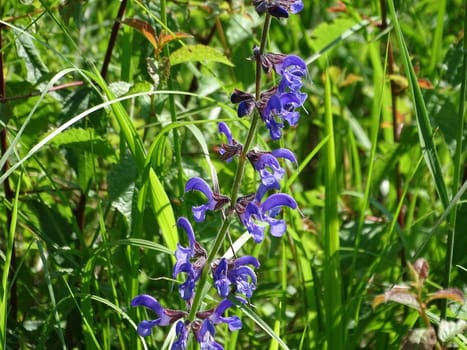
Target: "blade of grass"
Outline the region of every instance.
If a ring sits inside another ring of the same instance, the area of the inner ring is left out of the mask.
[[[13,205],[11,212],[11,219],[10,226],[8,229],[8,236],[6,240],[5,255],[5,260],[3,265],[2,280],[2,289],[3,293],[0,306],[0,343],[3,349],[7,349],[6,342],[7,327],[8,305],[8,297],[10,294],[10,287],[8,281],[8,277],[11,272],[11,265],[13,257],[15,236],[18,214],[18,201],[20,190],[20,185],[22,182],[22,172],[17,183],[18,183],[15,194]]]
[[[434,33],[431,53],[430,57],[431,57],[429,68],[430,74],[433,74],[442,52],[442,46],[444,26],[446,11],[447,0],[442,0],[437,2],[438,6],[438,11],[436,21],[435,31]]]
[[[401,57],[404,69],[406,73],[409,83],[409,89],[414,106],[414,111],[417,123],[419,133],[420,145],[424,155],[425,160],[444,208],[448,206],[449,202],[447,189],[441,169],[438,153],[433,141],[433,130],[429,119],[427,110],[414,68],[411,62],[410,57],[397,16],[393,0],[389,0],[388,4],[389,6],[391,20],[393,24],[396,37],[401,53]]]
[[[354,244],[355,250],[352,258],[352,262],[349,276],[354,276],[361,243],[363,227],[365,222],[365,218],[370,204],[372,187],[373,181],[374,169],[376,162],[376,152],[378,148],[378,140],[380,129],[381,120],[385,118],[383,105],[387,105],[387,101],[391,99],[387,94],[385,74],[387,65],[387,53],[385,56],[384,64],[381,63],[379,51],[379,43],[374,41],[369,44],[369,57],[374,70],[373,81],[375,88],[375,99],[373,99],[370,135],[371,140],[370,143],[371,145],[368,163],[369,164],[366,176],[366,184],[363,199],[361,203],[360,214],[357,231]],[[361,288],[362,281],[355,280],[350,285],[348,292],[351,296],[356,290]],[[361,298],[358,302],[354,303],[355,307],[353,320],[358,322],[360,313]]]
[[[54,286],[51,274],[49,270],[48,262],[43,249],[41,241],[37,239],[36,243],[44,268],[44,274],[47,284],[47,288],[49,292],[50,301],[52,305],[53,309],[52,311],[55,319],[56,325],[55,329],[56,329],[60,342],[62,349],[66,350],[67,349],[63,332],[61,325],[60,316],[58,312],[55,297]]]
[[[325,257],[324,268],[324,300],[326,327],[326,338],[327,348],[337,350],[344,349],[344,333],[342,325],[342,292],[339,251],[340,247],[339,234],[338,202],[338,189],[336,167],[336,159],[332,107],[331,84],[330,77],[327,71],[325,73],[325,133],[329,138],[325,150],[325,203],[323,223],[324,229],[324,253]]]
[[[243,314],[250,318],[251,319],[263,330],[272,338],[277,341],[277,342],[283,349],[288,350],[289,348],[285,342],[274,332],[266,322],[247,306],[238,302],[238,300],[232,299],[231,301],[238,307],[242,310]]]

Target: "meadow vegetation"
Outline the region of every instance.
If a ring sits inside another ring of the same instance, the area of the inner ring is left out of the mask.
[[[226,349],[467,349],[467,279],[466,130],[467,40],[464,35],[467,22],[467,6],[464,0],[376,1],[303,1],[304,9],[283,19],[256,11],[254,4],[263,1],[129,0],[114,1],[2,0],[0,4],[0,260],[2,275],[0,299],[0,349],[171,349],[177,326],[153,327],[150,336],[140,337],[136,329],[142,320],[155,318],[154,312],[130,305],[137,295],[150,294],[166,308],[185,311],[192,302],[198,310],[181,315],[193,321],[195,312],[216,306],[220,299],[215,289],[198,288],[195,299],[178,295],[184,274],[174,276],[175,250],[192,246],[178,218],[188,217],[200,245],[219,256],[251,256],[258,260],[248,260],[258,279],[246,302],[230,295],[231,306],[225,314],[242,320],[242,329],[232,332],[224,324],[216,327],[215,340]],[[301,114],[298,123],[285,123],[280,139],[253,112],[240,118],[231,94],[238,89],[258,99],[258,92],[279,83],[282,75],[272,71],[262,77],[263,86],[259,86],[254,49],[299,56],[307,65],[300,90],[307,96],[296,110]],[[255,147],[268,152],[285,147],[295,154],[282,153],[281,195],[270,194],[285,207],[270,216],[287,224],[282,237],[274,237],[266,224],[264,239],[253,237],[242,221],[232,214],[241,195],[254,193],[261,178],[242,153]],[[207,203],[204,185],[201,178],[216,191],[231,196],[232,203],[217,212],[206,210],[204,220],[193,220],[192,207]],[[229,127],[236,140],[246,145],[237,158],[225,162],[226,137],[217,130],[220,121]],[[191,337],[186,348],[195,350],[199,346]]]

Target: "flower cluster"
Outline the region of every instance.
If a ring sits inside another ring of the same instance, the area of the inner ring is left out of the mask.
[[[300,114],[296,109],[303,105],[307,97],[301,90],[303,84],[302,79],[307,75],[306,64],[299,56],[270,53],[260,54],[258,48],[253,49],[253,59],[259,60],[264,71],[268,73],[273,69],[281,78],[279,84],[263,92],[257,101],[252,94],[236,89],[231,96],[231,103],[238,103],[237,115],[241,117],[251,114],[255,107],[258,111],[268,130],[273,141],[280,139],[282,134],[281,129],[284,128],[284,120],[290,125],[294,126],[299,122]]]
[[[225,312],[233,306],[246,303],[246,300],[252,298],[257,286],[257,276],[255,270],[260,268],[260,262],[256,257],[248,255],[238,257],[235,251],[232,258],[216,257],[218,248],[213,248],[210,254],[198,241],[190,221],[184,217],[177,219],[177,225],[185,234],[188,241],[187,246],[178,243],[175,253],[176,262],[173,267],[172,276],[174,280],[182,280],[178,286],[178,293],[185,302],[187,310],[175,310],[162,307],[158,300],[151,296],[144,294],[136,296],[131,302],[131,307],[142,306],[147,308],[157,315],[157,319],[140,321],[137,331],[140,336],[149,336],[154,326],[171,326],[175,328],[176,339],[172,343],[171,350],[186,349],[190,336],[204,349],[224,349],[215,339],[216,325],[226,324],[231,332],[242,328],[242,322],[238,316],[224,316]],[[282,207],[297,208],[297,203],[290,195],[278,192],[281,188],[280,183],[286,172],[280,163],[284,160],[296,163],[296,157],[290,150],[283,148],[265,151],[250,147],[255,128],[250,129],[245,146],[237,141],[226,123],[220,122],[217,130],[227,140],[219,146],[219,158],[230,163],[238,156],[242,167],[248,161],[258,175],[259,181],[255,192],[240,196],[237,187],[231,198],[214,189],[203,179],[199,177],[190,178],[185,184],[185,192],[197,191],[206,198],[203,203],[192,206],[193,221],[203,223],[212,212],[222,211],[222,220],[231,220],[237,218],[256,243],[263,242],[267,230],[273,237],[281,237],[286,231],[286,221],[280,218]],[[306,64],[299,56],[270,53],[263,54],[259,48],[254,48],[252,57],[266,74],[273,72],[280,76],[279,84],[270,88],[256,97],[249,93],[236,89],[231,96],[232,103],[238,104],[237,115],[241,117],[255,113],[254,117],[262,120],[268,129],[272,140],[279,140],[286,122],[293,127],[299,120],[298,108],[304,104],[307,95],[301,91],[303,78],[306,74]],[[257,13],[280,18],[285,18],[302,10],[303,4],[301,0],[252,0]],[[206,283],[210,278],[213,286],[221,301],[211,309],[200,311],[200,296],[206,288]],[[224,229],[220,229],[213,246],[219,247],[225,237],[227,225],[223,225]],[[239,184],[243,174],[241,170],[237,172],[235,180]]]
[[[143,306],[154,312],[159,318],[152,320],[144,320],[139,323],[137,330],[138,334],[142,336],[146,336],[150,335],[152,328],[156,326],[167,326],[175,323],[176,331],[176,339],[172,346],[171,350],[182,350],[187,348],[188,338],[190,331],[194,334],[196,341],[201,345],[201,349],[223,349],[223,347],[215,341],[215,325],[223,323],[228,325],[230,331],[238,330],[242,328],[242,321],[236,316],[225,317],[223,315],[227,309],[234,305],[230,300],[226,299],[222,300],[215,308],[197,313],[195,321],[189,321],[187,317],[188,313],[186,311],[163,308],[158,301],[153,296],[143,294],[136,297],[130,302],[132,307]],[[243,299],[237,298],[238,302],[245,303]]]
[[[274,17],[279,18],[288,18],[289,13],[294,14],[299,12],[303,9],[303,5],[302,0],[253,0],[253,4],[258,14],[267,13]]]

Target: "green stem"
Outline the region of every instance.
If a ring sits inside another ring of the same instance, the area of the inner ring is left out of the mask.
[[[246,154],[251,146],[257,129],[259,117],[259,113],[254,113],[251,121],[251,125],[241,154],[239,158],[239,162],[234,179],[231,194],[231,206],[228,214],[222,224],[218,232],[209,254],[204,268],[198,282],[196,291],[190,311],[189,318],[191,321],[195,320],[198,311],[205,294],[205,288],[208,278],[211,264],[217,256],[220,249],[226,238],[229,226],[233,216],[233,211],[239,193],[244,171],[246,160]],[[272,16],[268,14],[265,19],[260,46],[260,55],[264,52]],[[257,59],[256,66],[256,90],[255,88],[256,99],[259,99],[261,88],[261,63]]]

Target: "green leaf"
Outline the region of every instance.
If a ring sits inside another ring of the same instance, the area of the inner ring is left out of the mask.
[[[444,208],[448,206],[449,202],[449,198],[441,167],[438,153],[433,140],[433,129],[429,119],[427,108],[419,86],[418,81],[404,38],[395,9],[393,0],[388,2],[392,21],[394,26],[394,30],[401,52],[402,63],[409,82],[409,90],[411,93],[411,98],[414,105],[414,112],[417,122],[420,146],[423,152],[426,164],[430,172]]]
[[[172,66],[175,65],[188,62],[216,62],[224,64],[232,67],[234,66],[226,56],[219,51],[211,47],[199,44],[194,45],[188,45],[181,48],[171,53],[170,58],[170,63]]]
[[[59,13],[65,25],[69,26],[70,19],[73,19],[77,27],[79,27],[81,23],[81,15],[83,14],[82,7],[82,1],[78,0],[70,0],[66,1],[60,2],[59,9]]]
[[[163,174],[169,170],[172,164],[173,152],[171,146],[166,137],[162,136],[163,137],[158,138],[155,145],[154,151],[151,155],[153,164],[155,171],[159,174]]]
[[[178,236],[174,214],[168,197],[159,179],[152,168],[149,169],[150,197],[152,201],[152,209],[160,227],[163,238],[168,248],[175,251],[178,240]]]
[[[121,158],[120,162],[114,165],[111,169],[107,177],[108,189],[109,201],[114,201],[126,192],[129,187],[134,183],[138,175],[136,165],[134,158],[127,154],[124,154]]]
[[[57,135],[52,142],[55,146],[69,148],[79,152],[90,152],[105,157],[114,154],[114,151],[110,144],[104,138],[97,136],[95,131],[91,128],[86,129],[78,128],[70,128]]]
[[[126,219],[129,226],[131,228],[132,220],[133,206],[134,202],[133,200],[135,192],[135,183],[137,176],[136,166],[133,158],[129,154],[124,154],[122,157],[120,162],[112,167],[107,177],[109,201],[111,202],[113,207],[119,211]]]
[[[15,43],[17,48],[18,56],[23,59],[26,65],[27,73],[27,81],[34,83],[38,82],[44,74],[48,73],[48,69],[42,60],[40,54],[35,46],[31,37],[27,35],[23,35],[20,31],[15,31],[16,37]]]

